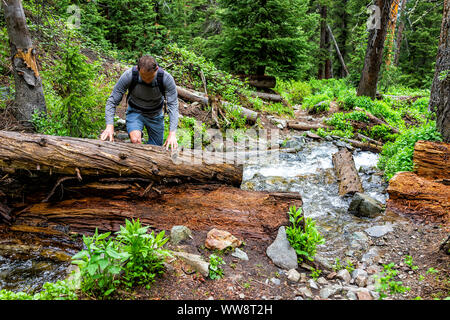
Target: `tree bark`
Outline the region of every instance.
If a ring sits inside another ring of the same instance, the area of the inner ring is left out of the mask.
[[[287,127],[292,129],[299,130],[303,131],[316,130],[320,128],[324,128],[322,129],[328,128],[328,126],[321,124],[312,124],[300,122],[292,121],[288,121],[287,123]]]
[[[332,160],[339,184],[339,195],[344,196],[353,194],[357,192],[364,192],[361,181],[357,172],[353,157],[351,153],[346,149],[341,149],[340,151],[332,155]]]
[[[440,40],[437,53],[435,74],[432,85],[429,106],[429,111],[436,111],[436,124],[437,128],[441,133],[445,142],[450,142],[450,37],[449,33],[450,25],[450,0],[444,0],[444,5],[443,18],[441,28]]]
[[[329,55],[330,43],[329,41],[330,35],[327,28],[327,5],[320,5],[319,9],[320,13],[320,27],[321,25],[319,52],[320,56],[319,60],[318,79],[330,79],[332,76],[332,67],[331,60]]]
[[[279,102],[283,103],[284,101],[283,97],[277,94],[273,94],[260,92],[252,92],[251,95],[255,97],[258,97],[264,100],[267,100],[275,102]]]
[[[206,183],[219,182],[239,186],[242,180],[243,164],[227,163],[219,159],[228,159],[221,154],[199,150],[192,150],[188,149],[171,154],[162,147],[118,142],[109,142],[97,140],[32,134],[23,134],[15,132],[0,131],[0,168],[21,169],[77,176],[80,180],[85,176],[114,176],[147,178],[159,182],[168,179]]]
[[[444,142],[418,141],[415,145],[413,159],[415,171],[419,176],[433,180],[450,179],[450,144]]]
[[[388,69],[391,64],[392,56],[392,50],[394,42],[395,31],[397,22],[398,11],[399,7],[399,0],[394,0],[392,3],[389,22],[388,25],[388,35],[389,33],[388,42],[388,49],[387,55],[386,66]]]
[[[64,186],[64,198],[53,197],[50,202],[35,202],[23,207],[16,207],[14,214],[14,221],[11,226],[11,230],[53,234],[65,227],[66,232],[93,233],[97,227],[100,232],[117,232],[126,219],[139,219],[142,224],[161,230],[169,230],[176,225],[184,225],[195,231],[208,231],[215,228],[231,231],[234,235],[247,239],[270,240],[281,225],[288,225],[288,217],[286,213],[291,205],[302,206],[300,193],[275,193],[243,190],[239,188],[218,184],[184,184],[171,186],[165,185],[157,186],[157,190],[153,190],[141,197],[145,184],[141,187],[135,184],[122,182],[110,183],[100,182],[84,184],[74,180]]]
[[[395,212],[407,215],[411,217],[419,220],[445,224],[449,222],[450,202],[450,187],[443,184],[432,181],[411,172],[399,172],[390,179],[387,190],[389,197],[386,208]]]
[[[402,0],[402,3],[400,11],[401,16],[400,17],[400,23],[398,28],[396,44],[396,47],[394,59],[394,66],[398,66],[403,38],[403,33],[405,25],[405,21],[406,17],[405,11],[406,5],[408,0]]]
[[[40,77],[36,60],[36,51],[33,47],[30,34],[27,26],[22,4],[20,0],[3,0],[1,1],[5,17],[10,45],[13,73],[15,81],[15,89],[14,116],[27,127],[32,127],[31,122],[33,113],[38,112],[46,112],[46,107],[41,78]]]
[[[179,97],[185,100],[192,102],[198,102],[204,106],[208,106],[208,97],[205,96],[199,93],[192,90],[189,90],[185,88],[177,86],[177,93]]]
[[[365,56],[364,65],[357,91],[357,96],[368,96],[375,100],[376,96],[378,78],[382,62],[383,54],[391,9],[392,3],[395,0],[376,0],[375,3],[380,9],[380,29],[375,28],[369,31],[368,43]]]
[[[327,24],[328,31],[332,40],[334,44],[335,48],[337,54],[342,67],[345,73],[344,72],[343,77],[345,77],[349,75],[349,73],[343,57],[340,50],[335,38],[329,25]]]

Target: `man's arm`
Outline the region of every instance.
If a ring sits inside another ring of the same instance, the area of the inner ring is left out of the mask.
[[[178,145],[177,143],[176,134],[178,123],[179,110],[178,109],[178,98],[176,86],[175,82],[173,78],[170,74],[166,72],[163,80],[166,91],[167,107],[168,112],[169,116],[169,135],[164,145],[168,149],[170,145],[172,150],[176,149]]]
[[[128,89],[131,83],[132,77],[132,67],[122,74],[118,81],[114,87],[111,94],[107,100],[105,109],[105,113],[106,129],[102,132],[101,136],[101,140],[105,140],[109,138],[110,141],[114,141],[114,119],[116,108],[120,103],[125,93]]]

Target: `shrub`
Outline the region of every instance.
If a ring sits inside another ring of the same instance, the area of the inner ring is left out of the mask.
[[[316,253],[317,245],[325,243],[325,241],[316,228],[315,223],[311,218],[304,219],[301,208],[297,208],[293,205],[289,210],[289,220],[292,225],[286,228],[287,237],[291,245],[295,249],[299,261],[302,262],[305,258],[312,261]]]
[[[329,110],[331,98],[326,94],[318,94],[316,95],[308,96],[308,97],[304,99],[303,108],[305,108],[311,112],[314,113],[318,113],[320,112]]]
[[[168,237],[164,239],[165,232],[162,231],[155,237],[154,232],[148,233],[148,226],[144,227],[138,221],[132,221],[126,220],[125,227],[120,226],[120,231],[117,232],[117,238],[120,242],[120,252],[126,253],[127,259],[121,268],[124,272],[121,281],[129,287],[136,285],[143,285],[148,289],[156,276],[163,273],[164,267],[163,262],[165,257],[170,255],[167,250],[160,249],[168,241]]]
[[[286,99],[289,103],[294,105],[302,103],[305,97],[312,95],[312,89],[309,83],[300,81],[284,81],[280,79],[277,79],[276,86],[274,90]]]
[[[70,286],[67,280],[61,280],[54,283],[46,282],[43,286],[43,290],[32,295],[24,292],[14,292],[4,289],[0,291],[0,300],[77,300],[78,298],[74,290]]]
[[[422,127],[416,127],[406,130],[396,138],[394,142],[387,142],[383,147],[378,163],[378,167],[384,171],[385,177],[388,180],[392,178],[397,172],[404,171],[413,171],[413,155],[415,143],[420,140],[437,141],[442,141],[441,134],[437,131],[435,122],[431,122]]]

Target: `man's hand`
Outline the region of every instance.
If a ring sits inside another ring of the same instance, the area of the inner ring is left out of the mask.
[[[163,146],[167,149],[165,150],[169,150],[169,146],[173,152],[176,148],[177,150],[178,145],[176,136],[176,132],[174,131],[170,131],[168,136]]]
[[[102,133],[100,137],[102,141],[106,140],[108,137],[111,142],[115,141],[114,140],[114,125],[110,124],[111,125],[107,125],[105,130]]]

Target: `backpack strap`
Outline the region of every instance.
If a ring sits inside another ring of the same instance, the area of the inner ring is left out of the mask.
[[[160,91],[164,98],[163,107],[165,113],[167,113],[167,107],[166,94],[166,90],[165,90],[163,81],[164,71],[160,66],[157,71],[157,83]]]
[[[127,97],[126,98],[127,104],[128,102],[128,101],[132,91],[133,91],[136,86],[138,82],[139,76],[139,72],[137,66],[134,66],[132,69],[132,80],[128,89]]]

